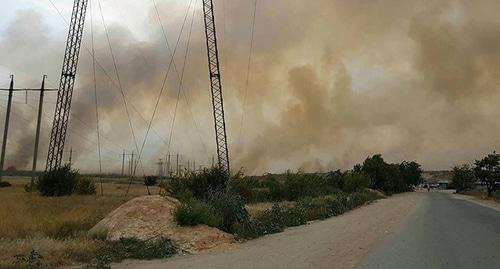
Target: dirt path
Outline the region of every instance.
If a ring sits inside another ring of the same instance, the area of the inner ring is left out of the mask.
[[[155,269],[174,268],[178,269],[187,268],[191,269],[202,268],[237,268],[241,269],[258,268],[281,268],[285,269],[306,268],[352,268],[358,265],[375,243],[389,234],[394,232],[398,224],[408,217],[422,202],[425,194],[419,193],[408,193],[381,200],[341,216],[299,227],[288,229],[282,233],[268,236],[241,244],[236,244],[230,249],[204,253],[191,256],[179,256],[165,260],[145,262],[135,261],[129,261],[114,265],[113,268],[120,269]]]

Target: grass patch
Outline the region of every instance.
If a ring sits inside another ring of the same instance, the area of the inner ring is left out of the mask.
[[[63,265],[78,263],[87,263],[97,256],[106,243],[107,231],[94,235],[87,236],[87,231],[113,210],[134,197],[147,195],[147,188],[141,184],[133,184],[130,189],[129,197],[124,196],[127,185],[108,183],[103,184],[105,196],[83,196],[45,197],[33,192],[29,193],[24,190],[24,186],[30,182],[30,178],[8,178],[12,184],[11,188],[0,189],[0,252],[0,268],[29,268],[29,262],[35,255],[30,258],[30,254],[33,249],[41,256],[42,268],[56,268]],[[150,187],[155,193],[160,190],[156,187]],[[16,254],[20,260],[16,266]]]

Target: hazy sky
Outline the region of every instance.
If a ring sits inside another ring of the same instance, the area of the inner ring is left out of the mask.
[[[311,171],[348,168],[372,154],[381,153],[390,161],[417,160],[427,169],[447,169],[456,164],[470,161],[496,149],[500,142],[498,118],[499,113],[500,21],[496,11],[500,10],[500,2],[493,0],[417,0],[413,1],[381,0],[372,1],[360,0],[260,0],[257,9],[254,49],[247,95],[245,91],[253,7],[253,0],[215,0],[221,52],[229,138],[233,168],[245,167],[248,174],[301,168]],[[145,149],[144,162],[146,172],[154,173],[156,161],[169,152],[181,153],[183,162],[189,160],[208,165],[215,149],[201,9],[201,0],[156,0],[171,48],[175,47],[181,27],[186,20],[175,56],[175,68],[171,69]],[[167,48],[151,1],[101,0],[104,17],[122,81],[137,144],[141,147],[171,56]],[[0,86],[7,84],[9,74],[15,74],[18,87],[36,87],[43,73],[49,75],[49,86],[57,86],[62,62],[67,26],[48,0],[4,0],[0,15]],[[84,44],[90,48],[90,13],[93,21],[97,60],[102,67],[97,69],[98,97],[101,124],[104,172],[115,172],[121,169],[120,152],[136,150],[123,99],[116,85],[116,76],[97,2],[93,0],[93,7],[87,17]],[[86,48],[82,49],[67,146],[75,149],[76,166],[85,171],[96,171],[97,155],[92,60]],[[23,94],[17,93],[6,164],[24,167],[29,164],[33,143],[37,97],[32,93],[26,106]],[[47,96],[41,155],[45,155],[55,96]],[[73,1],[52,0],[68,21]],[[186,63],[182,90],[179,95],[179,78],[184,66],[184,58]],[[4,110],[6,97],[2,93],[0,111]],[[177,114],[173,132],[171,126],[177,105]]]

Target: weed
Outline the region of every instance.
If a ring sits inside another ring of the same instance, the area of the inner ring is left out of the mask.
[[[79,176],[75,188],[74,193],[80,195],[91,195],[96,193],[96,188],[94,183],[92,179],[85,177],[83,177]]]
[[[44,269],[49,268],[44,264],[43,260],[43,256],[38,253],[37,251],[32,249],[29,253],[25,254],[20,254],[15,256],[16,262],[15,260],[15,265],[19,267],[19,268],[34,269]]]
[[[178,207],[175,212],[175,218],[177,223],[182,226],[195,226],[200,224],[204,224],[213,227],[218,227],[222,225],[223,221],[222,216],[211,207],[205,203],[197,200],[192,200]]]
[[[68,163],[66,165],[58,169],[52,170],[45,173],[39,178],[37,183],[37,187],[40,193],[44,196],[66,196],[71,195],[74,191],[77,184],[78,178],[78,171],[72,170]]]

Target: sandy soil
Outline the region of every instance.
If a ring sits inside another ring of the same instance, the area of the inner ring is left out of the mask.
[[[141,261],[127,261],[123,263],[113,265],[113,268],[122,269],[136,269],[191,268],[237,268],[241,269],[254,268],[284,268],[288,269],[301,268],[354,268],[378,241],[395,231],[398,225],[419,207],[425,194],[421,193],[408,193],[377,201],[369,205],[340,216],[299,227],[291,228],[282,233],[268,236],[241,244],[235,244],[230,249],[206,252],[196,255],[177,256],[171,259],[145,262]]]
[[[235,241],[233,235],[228,234],[217,229],[202,225],[191,227],[179,227],[174,220],[174,211],[180,202],[174,198],[156,195],[146,196],[136,198],[122,205],[113,211],[90,230],[89,234],[98,234],[104,230],[108,240],[116,241],[122,238],[134,238],[142,240],[154,240],[162,237],[170,239],[176,243],[182,252],[195,253],[209,249],[221,247],[231,244]]]

